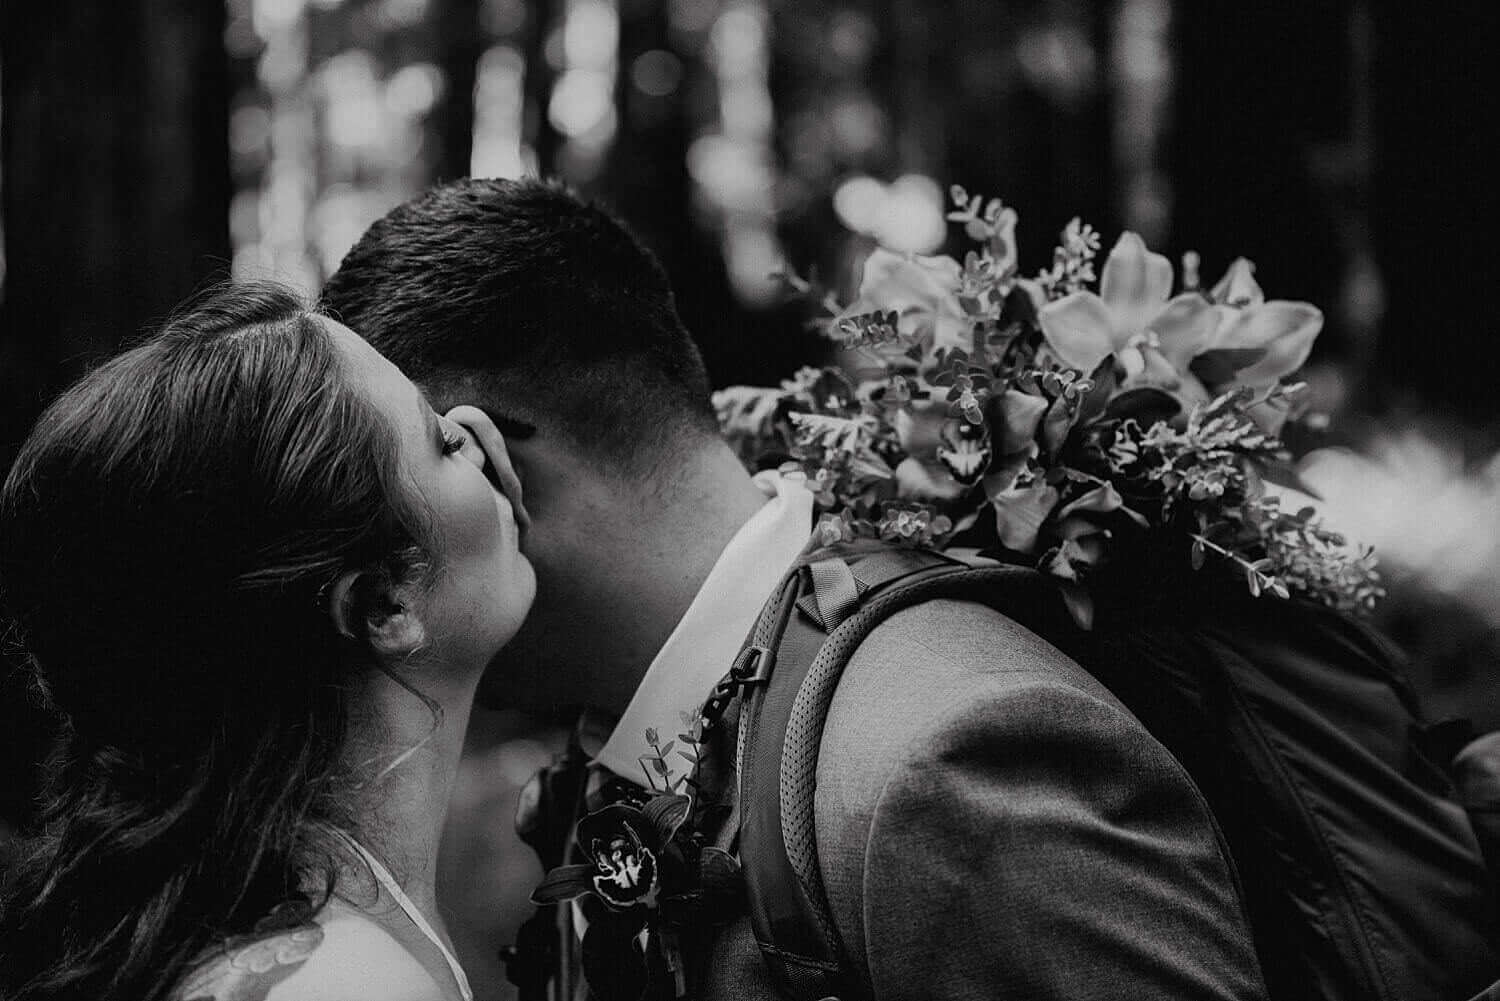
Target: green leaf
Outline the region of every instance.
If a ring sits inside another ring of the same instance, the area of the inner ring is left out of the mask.
[[[1169,420],[1181,412],[1182,408],[1178,400],[1169,393],[1153,387],[1139,387],[1123,391],[1111,399],[1105,409],[1108,416],[1118,419],[1134,419],[1143,427]]]
[[[592,878],[598,872],[593,865],[585,864],[559,866],[549,872],[531,894],[531,902],[537,905],[545,905],[570,900],[593,890]]]
[[[1324,499],[1319,491],[1303,480],[1295,464],[1288,459],[1276,458],[1257,458],[1256,467],[1263,478],[1270,483],[1296,490],[1317,500]]]
[[[1060,509],[1057,518],[1062,519],[1072,514],[1083,512],[1108,513],[1123,507],[1123,500],[1112,484],[1104,483],[1081,495]]]
[[[797,432],[799,443],[806,446],[818,446],[852,452],[858,449],[868,441],[870,430],[866,423],[862,421],[832,416],[797,412],[788,415]]]
[[[1267,355],[1266,348],[1220,348],[1198,354],[1189,364],[1189,370],[1208,386],[1218,386],[1232,381],[1236,373],[1255,364]]]
[[[692,802],[689,797],[682,795],[659,795],[654,797],[642,808],[641,812],[644,820],[654,831],[658,839],[657,846],[666,845],[687,818]],[[680,777],[673,784],[674,789],[679,783]]]
[[[1087,378],[1091,385],[1088,391],[1079,402],[1079,422],[1087,424],[1104,413],[1118,386],[1118,378],[1112,357],[1104,360]]]
[[[1086,631],[1091,629],[1094,615],[1094,607],[1091,597],[1083,587],[1068,581],[1061,581],[1059,591],[1071,615],[1080,628]]]

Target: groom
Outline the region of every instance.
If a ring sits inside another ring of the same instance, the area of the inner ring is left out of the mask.
[[[658,263],[612,216],[555,185],[537,181],[463,180],[430,191],[377,221],[350,252],[324,291],[326,307],[408,372],[440,410],[462,403],[479,405],[505,430],[531,522],[524,544],[540,582],[534,613],[486,678],[488,700],[536,712],[584,705],[619,718],[594,759],[621,777],[639,781],[646,727],[675,734],[725,672],[764,603],[810,536],[813,497],[795,478],[748,474],[717,433],[705,371]],[[881,624],[854,654],[829,711],[816,777],[815,820],[821,873],[841,938],[877,998],[1218,999],[1263,997],[1260,975],[1235,883],[1206,805],[1182,769],[1121,705],[1080,667],[1018,624],[978,604],[938,600],[898,614]],[[720,932],[709,955],[688,958],[702,972],[698,998],[775,998],[746,918]]]

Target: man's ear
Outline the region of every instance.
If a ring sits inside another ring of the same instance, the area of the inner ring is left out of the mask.
[[[367,571],[351,571],[338,579],[330,590],[329,613],[335,627],[340,634],[370,648],[382,660],[392,663],[404,661],[426,644],[425,626],[415,611],[408,595],[404,595]]]
[[[519,474],[521,463],[513,461],[512,447],[498,427],[495,418],[487,410],[468,404],[461,404],[450,409],[444,417],[463,427],[468,433],[468,441],[465,447],[474,451],[463,453],[484,470],[486,477],[509,501],[518,524],[523,529],[529,527],[530,519],[524,500],[524,483]],[[536,428],[528,424],[518,424],[521,429],[518,445],[530,440],[536,435]],[[499,418],[509,424],[518,425],[516,421]]]

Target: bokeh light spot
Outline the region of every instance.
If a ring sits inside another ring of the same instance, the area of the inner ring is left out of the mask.
[[[868,234],[874,231],[886,198],[885,185],[870,176],[858,175],[845,180],[836,189],[833,198],[834,209],[841,222],[850,230],[857,233]]]
[[[612,75],[598,70],[582,69],[571,69],[562,74],[558,79],[549,104],[549,120],[558,131],[570,137],[582,136],[609,118],[613,111],[613,80]]]

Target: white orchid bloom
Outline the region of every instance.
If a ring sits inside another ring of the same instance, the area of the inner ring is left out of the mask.
[[[1190,360],[1209,346],[1220,318],[1202,295],[1189,292],[1169,299],[1174,272],[1168,258],[1149,251],[1137,233],[1124,232],[1111,251],[1102,271],[1099,293],[1079,290],[1042,307],[1038,320],[1050,349],[1063,363],[1088,375],[1109,355],[1114,355],[1124,365],[1128,380],[1146,373],[1155,381],[1169,377],[1158,361],[1164,359],[1175,373],[1187,373]]]
[[[957,298],[960,285],[961,265],[951,257],[901,254],[877,247],[864,262],[858,297],[840,316],[849,317],[877,311],[898,313],[898,329],[907,338],[906,345],[931,339],[933,349],[968,346],[973,321],[963,313]]]
[[[1303,365],[1323,325],[1323,316],[1320,310],[1306,302],[1277,300],[1267,301],[1254,275],[1254,264],[1245,258],[1237,258],[1210,294],[1219,321],[1208,349],[1258,350],[1266,352],[1261,358],[1236,372],[1234,381],[1237,385],[1260,386],[1267,385],[1295,371]]]

